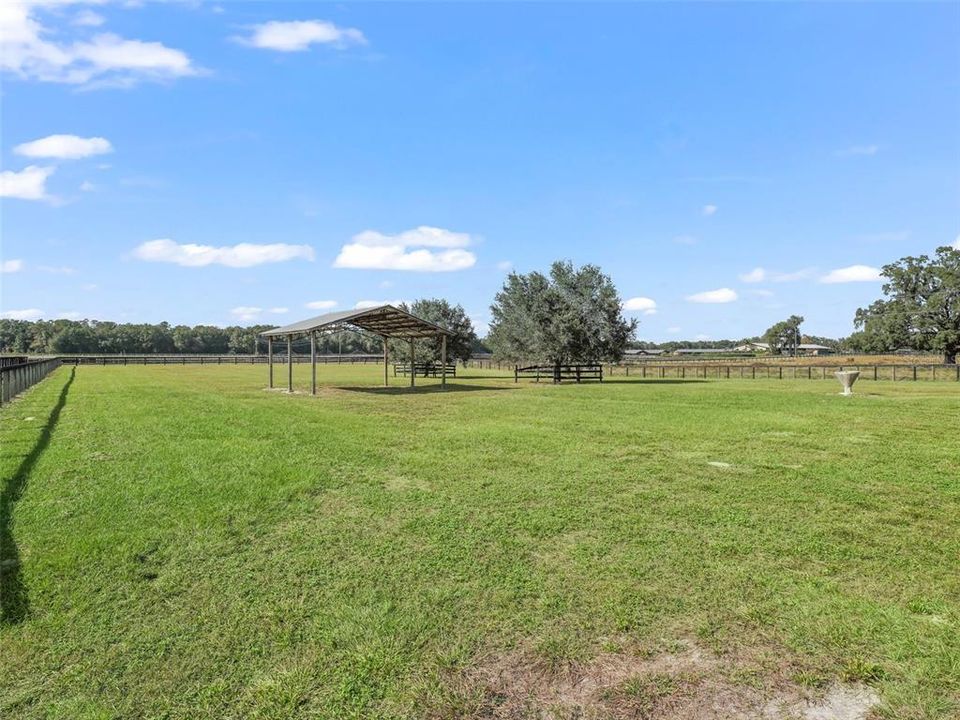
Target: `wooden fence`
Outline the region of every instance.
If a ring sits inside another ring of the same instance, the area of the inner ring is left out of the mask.
[[[840,370],[861,370],[860,379],[872,380],[917,381],[930,380],[960,382],[960,365],[936,363],[911,364],[889,363],[862,364],[839,363],[831,365],[819,363],[803,364],[773,364],[768,362],[736,363],[725,362],[709,364],[702,361],[687,363],[675,362],[627,362],[603,365],[606,376],[622,376],[653,379],[657,378],[746,379],[834,379],[833,373]],[[499,371],[510,373],[516,367],[509,362],[485,359],[472,359],[465,364],[467,368]],[[547,369],[540,377],[549,377],[551,373]]]
[[[520,377],[534,378],[537,383],[542,379],[548,379],[556,383],[565,380],[574,380],[578,382],[589,380],[603,381],[603,365],[596,365],[534,365],[522,367],[518,365],[514,367],[514,381],[518,382]]]
[[[441,377],[444,373],[444,366],[439,363],[415,363],[413,367],[416,376],[421,377]],[[407,377],[410,372],[410,363],[394,363],[393,368],[393,373],[394,377],[401,376]],[[456,377],[456,363],[447,363],[445,373],[449,377]]]
[[[920,363],[908,364],[888,362],[870,363],[838,362],[834,364],[825,363],[823,358],[816,358],[807,364],[787,363],[776,364],[768,359],[737,363],[726,361],[707,362],[701,359],[684,362],[660,360],[629,361],[604,365],[603,372],[608,376],[624,376],[646,378],[761,379],[833,379],[833,372],[844,369],[860,369],[860,380],[928,380],[960,382],[960,366],[937,363]],[[101,365],[219,365],[267,364],[267,355],[203,355],[181,354],[139,355],[65,355],[56,356],[64,364]],[[317,364],[378,364],[383,362],[383,355],[358,355],[318,355]],[[498,370],[511,377],[516,367],[515,363],[485,358],[467,360],[462,366],[469,369]],[[310,363],[310,355],[293,353],[293,364]],[[274,362],[286,363],[286,353],[274,353]],[[552,376],[552,368],[541,372],[541,378]],[[24,361],[23,357],[12,358],[18,365]]]
[[[671,364],[628,364],[608,366],[608,374],[647,378],[758,379],[778,379],[833,380],[835,372],[842,370],[860,370],[860,380],[916,381],[920,380],[953,381],[960,382],[960,365],[932,364],[918,365],[882,364],[870,365],[782,365],[762,364],[736,365],[727,363],[714,365],[698,364],[691,365]]]
[[[62,364],[59,358],[52,359],[28,360],[18,364],[8,364],[0,367],[0,405],[7,403],[15,397],[44,378]]]

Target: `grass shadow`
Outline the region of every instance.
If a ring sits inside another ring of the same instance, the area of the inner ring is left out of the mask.
[[[434,384],[410,388],[409,385],[384,387],[380,386],[338,386],[337,389],[352,392],[386,395],[422,394],[431,393],[439,394],[482,391],[504,391],[510,388],[493,385],[475,385],[459,383],[448,383],[445,390],[438,384]]]
[[[586,381],[579,383],[569,380],[565,380],[557,385],[549,378],[541,378],[540,382],[526,378],[521,378],[519,385],[541,385],[571,387],[584,386],[599,386],[629,384],[640,384],[659,385],[704,383],[710,381],[701,379],[674,379],[670,378],[660,379],[653,378],[641,379],[635,379],[631,377],[619,377],[613,378],[605,378],[602,383],[595,381]]]
[[[36,442],[26,455],[15,472],[5,480],[0,497],[0,622],[15,624],[22,622],[29,613],[29,597],[21,578],[19,551],[11,529],[14,505],[22,495],[35,464],[49,445],[53,430],[57,424],[76,372],[74,365],[69,378],[62,388],[57,402],[47,419]]]

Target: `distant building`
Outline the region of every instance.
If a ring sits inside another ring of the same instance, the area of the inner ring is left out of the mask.
[[[699,355],[722,354],[729,354],[743,351],[736,348],[678,348],[674,353],[678,355]]]
[[[827,346],[815,344],[803,344],[803,343],[797,346],[798,354],[813,356],[835,354],[836,350]]]
[[[625,357],[655,356],[663,355],[664,351],[665,350],[657,349],[635,348],[633,349],[627,349],[624,353]]]
[[[802,343],[797,346],[797,355],[808,356],[813,356],[835,354],[836,350],[827,346],[809,343]],[[751,341],[734,348],[739,352],[769,352],[770,348],[769,343],[764,342]]]
[[[738,346],[734,349],[739,352],[769,352],[769,343],[751,341]]]

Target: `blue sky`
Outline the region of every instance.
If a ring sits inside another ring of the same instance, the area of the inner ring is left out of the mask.
[[[5,317],[67,317],[194,324],[283,323],[356,303],[441,296],[462,304],[483,330],[491,301],[508,270],[545,270],[554,258],[598,264],[613,277],[644,339],[744,337],[794,313],[806,316],[806,332],[833,336],[849,334],[855,309],[880,296],[876,268],[893,259],[960,242],[960,4],[408,4],[8,2],[2,10],[2,307]]]

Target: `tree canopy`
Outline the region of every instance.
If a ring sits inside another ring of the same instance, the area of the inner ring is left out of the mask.
[[[907,347],[920,351],[935,351],[943,353],[945,363],[954,364],[960,348],[960,251],[944,245],[938,248],[933,258],[923,255],[916,257],[908,256],[883,267],[881,275],[887,279],[882,288],[885,298],[876,301],[866,308],[857,309],[854,323],[861,332],[855,340],[858,344],[873,351],[884,351]]]
[[[447,338],[447,361],[469,360],[475,346],[479,342],[472,323],[461,305],[452,305],[445,299],[425,298],[414,301],[409,307],[404,303],[401,308],[420,318],[445,328],[454,334]],[[415,357],[418,362],[440,362],[442,354],[442,338],[437,337],[415,341]],[[395,358],[403,359],[407,358],[408,350],[404,341],[395,341],[391,345],[391,353]]]
[[[487,341],[494,353],[505,359],[546,361],[556,366],[568,363],[591,363],[620,360],[637,326],[637,320],[626,320],[622,314],[620,297],[610,278],[594,264],[576,268],[568,261],[553,263],[547,276],[537,272],[526,274],[510,273],[491,307],[492,321]]]
[[[768,343],[771,352],[777,354],[787,354],[795,356],[801,340],[800,327],[804,321],[803,316],[791,315],[788,319],[778,322],[766,330],[763,336],[764,342]]]

